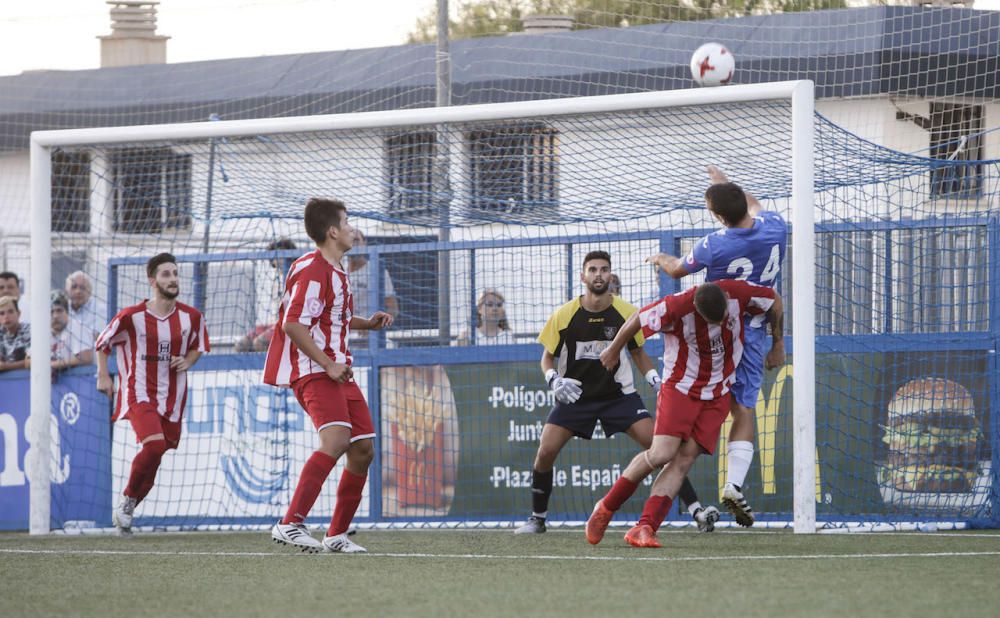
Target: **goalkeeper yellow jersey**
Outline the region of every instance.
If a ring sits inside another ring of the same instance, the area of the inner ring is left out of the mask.
[[[579,402],[607,400],[635,392],[632,366],[629,351],[644,345],[644,338],[640,331],[622,351],[619,365],[613,374],[602,366],[599,359],[601,352],[608,347],[626,320],[637,311],[636,307],[614,295],[612,304],[604,311],[595,313],[588,311],[582,306],[580,296],[559,307],[550,317],[537,339],[557,360],[556,369],[560,375],[581,381],[583,392]]]

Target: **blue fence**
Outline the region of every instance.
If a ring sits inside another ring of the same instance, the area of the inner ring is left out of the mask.
[[[898,264],[903,246],[891,235],[924,233],[934,235],[970,229],[986,239],[985,288],[963,291],[960,279],[948,304],[940,303],[934,310],[939,328],[907,303],[907,282],[887,276],[869,286],[868,308],[852,314],[818,315],[817,356],[823,360],[829,400],[818,401],[818,450],[828,491],[818,493],[820,519],[848,520],[889,508],[879,501],[876,482],[868,470],[886,457],[879,431],[891,393],[901,382],[926,375],[942,375],[960,364],[973,393],[984,439],[977,449],[991,464],[988,501],[962,517],[973,524],[1000,526],[1000,390],[995,349],[1000,330],[1000,263],[991,248],[1000,245],[1000,226],[992,217],[889,224],[882,222],[817,227],[818,243],[848,235],[888,247],[877,259]],[[60,376],[53,388],[53,420],[59,436],[53,482],[61,498],[53,501],[52,524],[56,529],[71,521],[109,523],[112,500],[112,442],[105,397],[95,392],[92,370],[75,370]],[[543,349],[535,343],[493,346],[385,348],[385,338],[373,334],[366,347],[356,346],[356,366],[368,368],[366,388],[377,431],[385,429],[383,370],[407,367],[441,367],[450,374],[455,391],[473,389],[477,371],[511,371],[510,391],[544,389],[536,365]],[[3,470],[0,474],[0,529],[27,528],[28,485],[23,473],[30,446],[25,439],[28,414],[27,372],[0,373],[0,431],[3,435]],[[662,249],[677,254],[707,230],[593,236],[368,246],[371,263],[369,289],[378,301],[380,260],[414,251],[468,251],[474,264],[477,252],[491,249],[557,245],[564,247],[566,296],[574,294],[578,267],[572,260],[574,246],[641,240],[657,241]],[[459,465],[459,491],[493,492],[500,496],[481,512],[458,497],[451,512],[425,516],[406,515],[406,520],[465,521],[472,519],[515,519],[523,515],[528,500],[525,491],[504,481],[509,494],[484,481],[461,477],[464,460]],[[243,373],[255,384],[265,355],[215,353],[202,358],[192,375]],[[385,510],[383,476],[392,463],[384,460],[384,448],[378,448],[370,476],[370,501],[364,521],[391,521],[405,516]],[[272,515],[248,515],[237,517],[206,516],[198,522],[165,515],[142,518],[145,525],[233,523],[267,523]],[[297,257],[300,251],[182,256],[181,262],[205,263]],[[195,389],[190,400],[184,435],[195,436],[206,423],[228,422],[222,410],[211,419],[190,412],[200,394]],[[269,393],[245,394],[255,406],[260,396],[278,402],[296,422],[308,427],[293,399]],[[112,303],[118,296],[118,268],[143,264],[143,259],[115,259],[109,265]],[[574,501],[555,504],[569,518],[586,516],[588,492]],[[837,391],[853,373],[868,373],[872,383],[854,392]],[[763,504],[764,518],[787,519],[787,499]],[[694,473],[702,486],[716,483],[712,463],[700,462]],[[528,468],[535,443],[528,441],[513,454]],[[654,338],[646,349],[654,359],[662,353],[662,342]],[[661,277],[660,294],[675,291],[678,283]],[[839,493],[866,492],[867,506]],[[836,304],[835,291],[821,291],[819,301]],[[753,485],[768,487],[767,471],[760,472]],[[468,398],[493,398],[484,387]],[[587,461],[597,451],[583,449],[578,461]],[[782,476],[780,454],[770,475]],[[534,417],[527,415],[511,427],[530,424]],[[499,414],[496,401],[481,414]],[[962,311],[962,301],[975,306],[975,311]],[[921,519],[919,513],[904,513],[907,520]],[[473,279],[468,288],[473,298],[478,287]],[[285,497],[268,494],[277,504]],[[488,438],[503,442],[503,434]],[[463,412],[462,424],[472,416]],[[788,354],[795,355],[788,339]],[[90,409],[80,402],[95,402]]]

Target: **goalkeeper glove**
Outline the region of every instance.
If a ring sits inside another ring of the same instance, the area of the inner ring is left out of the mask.
[[[651,369],[645,374],[645,378],[647,382],[654,391],[654,392],[658,392],[662,381],[660,375],[656,369]]]
[[[546,380],[550,388],[554,393],[557,400],[563,403],[573,403],[579,400],[582,394],[581,381],[574,379],[560,376],[555,369],[551,369],[546,372]]]

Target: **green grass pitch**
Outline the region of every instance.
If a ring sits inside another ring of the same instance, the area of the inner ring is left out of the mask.
[[[786,531],[723,530],[701,535],[690,529],[661,531],[662,550],[633,549],[622,542],[623,529],[613,527],[599,546],[588,546],[581,530],[556,529],[538,536],[515,536],[507,530],[361,530],[354,539],[369,549],[369,555],[304,555],[270,542],[269,533],[138,533],[131,540],[102,536],[29,537],[25,534],[0,534],[0,615],[6,618],[52,616],[134,617],[205,616],[316,616],[524,616],[620,617],[631,616],[978,616],[994,614],[1000,570],[1000,531],[919,534],[905,533],[795,535]]]

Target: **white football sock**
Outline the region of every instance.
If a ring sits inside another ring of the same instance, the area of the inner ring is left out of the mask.
[[[689,514],[693,516],[698,509],[702,508],[702,506],[698,500],[687,506]]]
[[[753,444],[748,441],[733,441],[728,443],[727,456],[728,467],[727,474],[727,482],[740,487],[744,484],[747,475],[752,462],[754,449]]]

